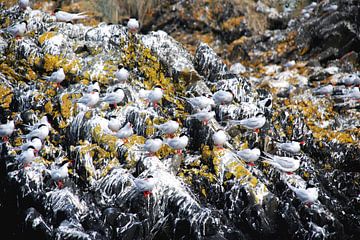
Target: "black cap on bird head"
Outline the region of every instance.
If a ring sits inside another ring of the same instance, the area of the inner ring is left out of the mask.
[[[119,90],[123,90],[121,89],[123,88],[117,87],[112,91],[115,92]]]
[[[93,89],[92,92],[99,92],[99,90],[97,89]]]
[[[186,136],[187,136],[186,133],[181,133],[179,136],[179,137]]]
[[[115,115],[111,115],[107,118],[110,119],[116,119],[118,117]]]
[[[155,178],[151,175],[147,175],[146,179],[147,178]]]
[[[38,128],[39,130],[40,128],[45,126],[46,127],[48,125],[43,123],[39,125]]]
[[[32,145],[30,145],[26,148],[28,149],[26,150],[31,149],[35,150],[35,147]]]
[[[26,27],[28,24],[29,23],[25,20],[24,20],[19,23],[25,23]]]
[[[260,117],[264,116],[264,113],[260,112],[255,115],[256,117]]]
[[[35,139],[39,139],[39,140],[41,139],[37,136],[32,136],[34,137],[31,137],[30,141],[33,141]]]

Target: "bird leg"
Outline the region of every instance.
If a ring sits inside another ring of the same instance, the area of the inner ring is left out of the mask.
[[[167,134],[167,137],[170,138],[174,138],[175,135],[173,134]]]
[[[216,148],[219,150],[224,150],[224,147],[221,145],[216,145]]]
[[[286,171],[287,175],[292,175],[294,173],[292,172],[287,172]]]
[[[256,165],[252,162],[251,162],[246,165],[253,167]]]
[[[8,136],[3,136],[2,139],[3,142],[8,142],[9,139]]]
[[[150,194],[151,196],[152,192],[148,191],[144,191],[143,194],[146,199]]]
[[[117,107],[117,103],[115,101],[114,104],[113,104],[116,109]]]
[[[176,154],[181,155],[182,154],[182,150],[180,149],[179,149],[175,151],[178,153]]]
[[[35,149],[34,152],[35,157],[38,157],[38,152],[40,151]]]
[[[58,188],[61,189],[62,189],[64,185],[62,181],[63,180],[58,180],[57,183]]]
[[[128,139],[126,138],[124,138],[123,141],[124,144],[128,143]]]
[[[208,124],[208,120],[204,120],[203,123],[203,125],[207,125]]]
[[[254,130],[256,133],[259,133],[260,131],[258,128]]]
[[[26,167],[30,167],[31,165],[31,163],[24,163],[23,167],[25,170]]]

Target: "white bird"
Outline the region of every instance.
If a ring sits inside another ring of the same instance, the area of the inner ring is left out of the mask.
[[[120,68],[122,69],[117,70],[114,75],[116,79],[120,82],[122,82],[126,81],[129,77],[129,75],[130,75],[128,70],[124,68]]]
[[[20,149],[23,151],[27,150],[30,146],[33,146],[34,147],[34,151],[35,155],[40,151],[43,145],[43,144],[40,138],[36,136],[33,137],[25,143],[21,145]]]
[[[122,102],[125,96],[125,95],[124,91],[120,88],[116,88],[112,91],[114,92],[109,93],[104,97],[99,100],[101,102],[106,102],[110,104],[113,104],[116,108],[118,103]]]
[[[27,129],[31,131],[38,129],[41,124],[45,124],[46,125],[50,128],[51,128],[51,126],[46,115],[44,116],[40,119],[41,120],[35,123],[35,124],[30,126],[28,125],[27,124]]]
[[[335,98],[350,99],[359,100],[360,98],[360,94],[359,87],[354,87],[356,88],[351,89],[346,93],[348,94],[339,95],[335,95]]]
[[[157,107],[157,103],[161,100],[163,96],[163,92],[161,88],[157,87],[155,87],[155,88],[151,90],[147,96],[147,98],[146,98],[150,103],[154,104],[155,107]]]
[[[242,64],[238,62],[239,63],[236,63],[231,66],[229,71],[234,74],[237,75],[241,74],[246,72],[246,67],[242,65]]]
[[[113,115],[111,117],[110,115],[110,120],[108,122],[108,127],[111,131],[116,132],[120,130],[121,126],[120,122],[117,118],[117,116]]]
[[[8,141],[8,137],[14,132],[15,127],[14,120],[10,120],[12,121],[6,121],[8,122],[4,124],[0,124],[0,136],[4,142]]]
[[[264,152],[264,154],[268,157],[262,157],[264,158],[263,162],[265,162],[271,165],[280,170],[289,173],[287,174],[292,174],[292,172],[296,171],[300,166],[300,160],[289,157],[284,157],[272,155],[268,153]]]
[[[85,94],[80,98],[73,101],[74,102],[83,104],[87,106],[88,107],[94,107],[98,102],[100,98],[99,95],[99,91],[96,89],[92,89],[94,90],[90,93]]]
[[[191,118],[195,118],[200,121],[205,125],[207,125],[208,121],[212,119],[213,117],[214,119],[215,113],[214,111],[209,112],[207,111],[202,111],[194,114],[192,114],[187,117]]]
[[[145,143],[141,146],[143,150],[144,150],[150,153],[150,155],[152,155],[156,153],[161,148],[163,143],[161,139],[160,138],[157,138],[153,139],[147,139]]]
[[[27,134],[22,136],[22,137],[28,139],[26,140],[31,140],[32,138],[37,137],[41,139],[43,141],[49,134],[50,130],[49,125],[48,125],[44,123],[40,123],[42,124],[38,125],[38,128],[33,130]]]
[[[247,148],[249,149],[245,149],[237,151],[236,152],[237,156],[238,156],[247,163],[251,166],[254,166],[254,162],[258,160],[261,154],[261,153],[260,149],[256,148],[251,149]]]
[[[226,131],[220,130],[216,132],[215,132],[212,137],[212,139],[214,143],[214,145],[218,147],[218,148],[222,148],[224,143],[227,141],[227,136],[225,132]]]
[[[205,96],[200,96],[196,97],[188,98],[183,98],[186,100],[191,104],[193,108],[203,110],[201,109],[206,109],[212,106],[215,106],[215,103],[213,99]]]
[[[334,4],[331,4],[331,5],[324,7],[323,10],[325,12],[332,12],[337,10],[338,9],[338,5]]]
[[[254,131],[258,132],[258,129],[262,128],[264,125],[266,121],[266,120],[265,116],[261,113],[258,113],[255,117],[239,120],[231,120],[228,122],[238,124],[243,127],[247,129],[256,130]]]
[[[115,136],[119,138],[124,140],[124,142],[127,142],[127,138],[128,138],[134,134],[132,124],[129,122],[127,122],[124,127],[123,127],[117,132],[116,132]]]
[[[334,89],[335,88],[331,85],[327,85],[325,86],[324,86],[317,88],[313,90],[313,93],[317,95],[329,95],[333,93]]]
[[[94,82],[88,86],[86,90],[87,93],[90,93],[94,91],[96,89],[99,93],[100,91],[100,87],[98,82]]]
[[[70,13],[63,11],[58,10],[54,11],[55,16],[57,21],[62,22],[71,22],[77,20],[84,19],[88,17],[89,16],[85,15],[84,16],[85,12],[79,13]]]
[[[277,147],[278,148],[284,151],[288,152],[292,154],[296,154],[300,152],[301,150],[300,144],[301,145],[302,145],[306,142],[302,141],[301,142],[291,141],[293,142],[280,143],[276,143]]]
[[[285,68],[289,68],[293,67],[296,63],[295,60],[291,60],[293,61],[289,61],[286,63],[284,65]]]
[[[21,152],[21,154],[16,156],[15,158],[18,162],[22,163],[24,168],[30,165],[32,161],[36,158],[35,155],[34,150],[36,149],[32,146],[29,146],[26,150]]]
[[[50,175],[52,180],[56,182],[59,189],[61,189],[63,186],[63,180],[67,178],[68,178],[68,165],[71,163],[69,162],[64,163],[61,167],[57,168],[52,168],[51,170],[47,170]]]
[[[230,104],[232,101],[234,96],[233,95],[230,91],[219,90],[213,94],[212,98],[214,101],[216,105],[221,105]]]
[[[297,188],[287,183],[288,187],[296,194],[297,198],[299,198],[300,201],[306,204],[311,204],[318,200],[318,190],[316,187],[310,188],[305,189]]]
[[[134,18],[130,18],[127,24],[127,26],[130,32],[134,33],[138,31],[139,27],[139,22]]]
[[[27,22],[25,21],[21,21],[23,22],[17,23],[4,29],[2,29],[2,32],[6,32],[12,35],[12,37],[20,38],[21,37],[26,33],[27,29]]]
[[[25,10],[30,6],[30,4],[29,0],[19,0],[18,3],[20,9]]]
[[[346,76],[341,79],[340,83],[342,83],[346,85],[346,86],[355,85],[359,85],[360,83],[360,77],[356,74],[350,74]]]
[[[180,135],[180,137],[170,138],[166,139],[164,142],[164,144],[166,144],[173,149],[176,150],[178,154],[180,154],[182,153],[182,149],[184,149],[188,144],[189,139],[188,138],[186,135]]]
[[[179,127],[179,123],[175,121],[171,120],[159,125],[155,124],[154,125],[155,128],[160,130],[163,134],[172,135],[177,131]]]
[[[55,83],[58,86],[56,87],[60,87],[61,82],[65,79],[65,74],[63,70],[63,68],[61,68],[51,74],[50,76],[44,76],[43,78],[48,81],[51,82]]]
[[[135,185],[137,191],[142,192],[144,195],[144,197],[148,197],[149,196],[156,185],[157,181],[153,176],[148,176],[145,178],[135,178],[133,181]]]

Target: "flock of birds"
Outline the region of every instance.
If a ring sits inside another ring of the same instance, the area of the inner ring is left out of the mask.
[[[180,125],[177,121],[171,120],[161,124],[153,126],[166,138],[159,137],[147,139],[145,144],[141,145],[142,150],[153,156],[159,151],[164,144],[167,145],[179,154],[186,148],[189,142],[189,138],[183,133],[176,137]],[[29,133],[21,137],[27,140],[20,148],[21,153],[16,156],[16,160],[23,164],[24,168],[29,166],[37,158],[38,152],[42,149],[45,139],[49,135],[51,127],[46,116],[33,125],[28,127]],[[187,116],[190,118],[196,119],[206,125],[209,121],[215,117],[215,112],[211,110],[217,105],[229,105],[233,100],[234,96],[231,91],[220,90],[210,95],[206,95],[188,98],[180,97],[192,106],[195,112]],[[236,155],[247,163],[252,166],[260,158],[280,171],[291,174],[300,167],[300,160],[293,157],[278,156],[263,152],[263,157],[259,148],[236,151]],[[89,108],[94,108],[97,104],[103,102],[116,106],[124,101],[125,93],[122,88],[118,87],[115,88],[104,96],[100,97],[100,86],[96,83],[88,87],[88,92],[78,99],[74,100],[73,103],[82,104]],[[114,136],[126,142],[128,138],[134,135],[134,129],[130,121],[123,124],[114,116],[110,116],[108,123],[108,127]],[[238,125],[246,129],[257,132],[265,125],[266,121],[265,115],[261,112],[252,117],[239,120],[231,120],[231,125]],[[163,90],[160,86],[156,86],[150,90],[141,90],[139,93],[140,98],[147,102],[148,107],[153,107],[155,110],[163,97]],[[311,203],[317,200],[318,196],[318,192],[317,188],[309,188],[305,189],[293,187],[289,183],[289,188],[294,191],[300,200],[307,203]],[[138,191],[145,193],[144,196],[148,196],[156,185],[157,181],[154,177],[149,176],[146,178],[137,178],[133,180]],[[60,189],[63,186],[62,181],[68,177],[68,167],[71,162],[62,163],[60,167],[48,170],[51,177],[57,184]],[[301,151],[301,145],[305,142],[293,142],[277,143],[277,148],[292,155],[297,154]],[[5,143],[15,130],[14,120],[8,119],[4,119],[8,122],[3,122],[0,126],[0,136]],[[76,20],[88,17],[82,13],[78,14],[74,14],[61,11],[56,11],[54,14],[58,21],[71,22]],[[26,31],[26,20],[7,28],[1,31],[10,33],[14,37],[22,37]],[[220,130],[211,135],[214,144],[218,149],[223,150],[224,144],[229,140],[226,131]],[[49,76],[42,77],[44,79],[59,86],[66,77],[63,69],[60,68]],[[131,75],[127,69],[121,68],[115,72],[114,76],[118,82],[125,83]],[[139,28],[139,22],[135,19],[130,19],[127,26],[129,31],[133,33],[137,32]],[[29,5],[29,0],[19,0],[19,8],[26,9]]]

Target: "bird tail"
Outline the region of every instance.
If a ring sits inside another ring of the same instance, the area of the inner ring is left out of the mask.
[[[43,76],[42,79],[49,81],[50,80],[50,76]]]
[[[88,16],[83,14],[87,13],[85,12],[80,12],[82,13],[78,13],[74,18],[74,20],[78,20],[88,18]]]

